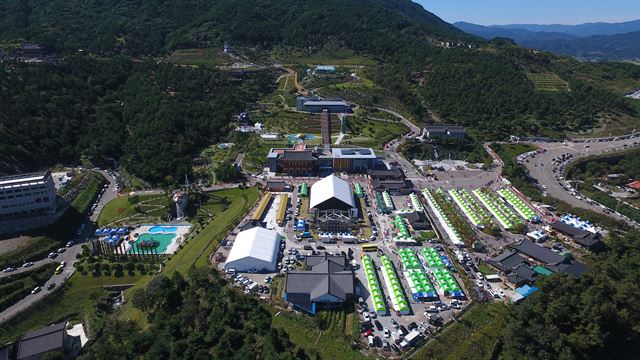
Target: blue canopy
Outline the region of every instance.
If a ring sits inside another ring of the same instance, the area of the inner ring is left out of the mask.
[[[117,231],[118,234],[125,234],[129,231],[125,228],[119,228]]]
[[[110,242],[111,238],[110,236],[106,236],[103,240],[108,242],[109,240]]]
[[[526,297],[539,290],[538,288],[534,286],[525,285],[521,287],[515,289],[516,292],[524,297]]]
[[[115,235],[117,232],[117,230],[113,228],[109,229],[109,234],[111,235]]]
[[[102,229],[96,229],[95,231],[95,235],[98,236],[104,235],[103,234],[103,233]]]

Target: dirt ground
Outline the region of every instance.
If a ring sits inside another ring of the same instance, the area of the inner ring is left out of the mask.
[[[25,236],[13,237],[15,238],[4,239],[0,240],[0,254],[2,254],[13,251],[22,246],[26,245],[31,239],[31,237]]]

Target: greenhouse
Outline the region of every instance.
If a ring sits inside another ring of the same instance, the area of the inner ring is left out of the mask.
[[[498,189],[497,193],[505,199],[516,211],[519,214],[525,219],[531,221],[537,216],[533,209],[532,209],[520,198],[510,189],[506,188]]]
[[[354,187],[356,195],[360,198],[363,198],[364,196],[364,190],[361,184],[357,183],[355,183]]]
[[[384,202],[386,206],[389,210],[393,210],[394,209],[394,205],[392,201],[391,197],[387,191],[385,191],[382,193]]]
[[[362,264],[367,278],[367,282],[370,293],[372,300],[373,306],[375,310],[378,315],[383,315],[387,313],[387,309],[385,304],[384,297],[383,293],[381,288],[376,274],[375,267],[371,258],[367,255],[362,255]]]
[[[464,297],[464,294],[454,277],[447,269],[442,268],[440,269],[432,269],[435,278],[442,289],[445,295],[451,297]]]
[[[411,309],[403,291],[401,283],[398,277],[393,264],[387,255],[381,255],[382,264],[381,269],[386,286],[391,299],[392,306],[395,311],[403,315],[411,314]]]
[[[415,193],[411,193],[409,196],[413,207],[415,211],[422,212],[424,211],[423,205],[421,203],[418,197]]]
[[[447,234],[454,245],[463,245],[464,243],[461,238],[460,232],[454,228],[452,222],[446,215],[442,210],[431,193],[430,190],[425,188],[422,192],[424,196],[427,200],[428,205],[431,207],[437,218]]]

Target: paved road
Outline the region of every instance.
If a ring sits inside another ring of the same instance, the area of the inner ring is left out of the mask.
[[[372,107],[380,111],[382,111],[390,114],[398,118],[417,136],[421,134],[422,130],[422,129],[397,112],[389,109],[377,107]]]
[[[629,222],[627,218],[614,213],[606,214],[604,209],[599,204],[583,199],[578,199],[567,190],[566,191],[567,183],[561,179],[562,173],[561,166],[553,166],[553,159],[566,154],[574,155],[571,161],[591,155],[595,155],[619,151],[636,146],[640,143],[640,138],[636,137],[630,138],[597,142],[598,141],[587,142],[537,143],[533,144],[547,151],[539,153],[525,159],[523,163],[528,170],[530,175],[537,180],[540,186],[546,186],[546,190],[549,196],[553,197],[568,203],[573,206],[590,210],[610,216],[618,220]],[[556,173],[552,172],[556,167]]]
[[[98,205],[94,211],[93,215],[83,221],[84,226],[84,230],[78,229],[79,235],[74,239],[75,243],[72,247],[66,248],[65,252],[58,255],[56,259],[45,258],[39,261],[35,262],[34,266],[27,268],[21,268],[15,272],[7,274],[2,273],[0,277],[12,275],[17,273],[34,269],[47,263],[65,261],[67,264],[64,270],[61,274],[55,275],[42,286],[42,291],[33,295],[29,295],[10,307],[0,313],[0,324],[7,321],[45,297],[50,293],[45,287],[51,283],[55,283],[57,288],[67,280],[73,273],[75,269],[73,263],[80,252],[83,245],[91,235],[95,229],[95,225],[98,216],[104,205],[119,195],[115,190],[115,180],[105,171],[98,171],[108,181],[109,185],[107,189],[100,198]]]

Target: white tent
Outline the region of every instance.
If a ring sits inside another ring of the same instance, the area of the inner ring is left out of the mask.
[[[353,195],[350,184],[334,175],[330,175],[313,184],[311,188],[310,203],[309,208],[329,209],[338,209],[347,210],[355,207]]]
[[[280,240],[280,236],[277,232],[259,227],[254,228],[240,232],[238,234],[225,264],[225,270],[232,268],[239,272],[247,272],[251,271],[262,272],[275,272],[277,268],[277,262]]]

